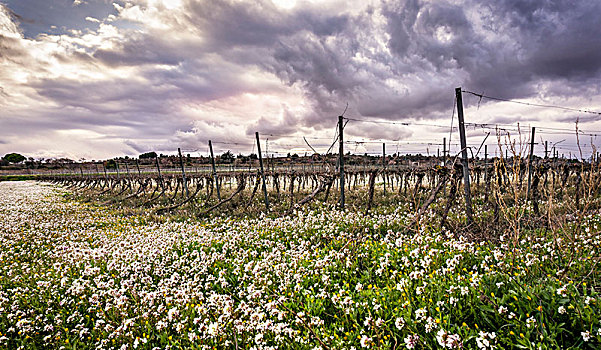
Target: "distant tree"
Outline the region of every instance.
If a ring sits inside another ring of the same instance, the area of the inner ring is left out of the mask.
[[[293,154],[289,157],[293,159],[298,159],[299,157],[299,155],[295,153],[296,154]]]
[[[224,152],[220,157],[220,161],[223,163],[232,163],[235,158],[232,152],[228,150],[229,151]]]
[[[26,158],[26,157],[20,154],[16,153],[9,153],[3,157],[7,162],[12,163],[19,163],[27,159]]]
[[[139,155],[139,159],[157,158],[157,153],[155,152],[148,152]]]
[[[111,160],[107,160],[105,164],[106,169],[115,169],[117,168],[117,164],[115,160],[113,159],[109,159]]]
[[[252,152],[249,156],[249,159],[255,160],[259,158],[258,157],[257,154],[253,153]]]

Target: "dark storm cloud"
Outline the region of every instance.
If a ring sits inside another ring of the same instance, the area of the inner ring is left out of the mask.
[[[479,93],[505,98],[563,98],[601,95],[601,26],[597,23],[601,8],[600,1],[525,1],[507,0],[421,1],[417,0],[337,3],[300,1],[293,9],[283,10],[267,0],[248,2],[223,0],[205,1],[182,0],[182,8],[171,9],[144,1],[90,1],[74,6],[72,1],[4,1],[17,16],[0,24],[7,27],[0,34],[0,62],[35,72],[11,86],[3,87],[0,101],[8,101],[19,88],[24,96],[53,106],[15,113],[7,124],[16,129],[30,123],[31,127],[53,129],[121,127],[132,134],[126,144],[138,151],[145,149],[144,138],[163,139],[191,145],[211,137],[247,137],[255,131],[276,134],[331,128],[335,117],[349,104],[348,116],[396,120],[450,118],[455,87],[460,86]],[[269,114],[254,110],[251,118],[227,104],[245,94],[276,96],[301,91],[303,106],[292,106],[289,101],[273,102]],[[350,125],[350,135],[376,138],[403,139],[413,135],[404,129]],[[497,112],[482,115],[486,122],[538,121],[543,115],[507,115]],[[226,126],[203,121],[234,114],[241,126],[233,135]],[[66,65],[75,71],[96,73],[100,78],[82,78],[54,72]],[[467,107],[490,102],[466,95],[464,102]],[[197,108],[195,119],[181,110],[188,105]],[[211,115],[202,108],[214,108],[224,113],[220,116]],[[41,46],[36,53],[33,44],[57,46],[55,52]],[[0,77],[13,79],[11,70],[5,69]],[[36,38],[25,44],[18,31],[22,30],[27,38]],[[122,77],[104,73],[126,71]],[[570,114],[553,120],[570,120]],[[18,22],[21,28],[10,27]]]
[[[255,1],[251,3],[227,0],[203,2],[187,0],[187,7],[190,11],[190,24],[194,25],[199,28],[211,44],[209,46],[218,49],[234,46],[271,46],[281,38],[295,34],[301,31],[307,31],[319,36],[325,36],[334,35],[342,32],[349,22],[348,15],[332,15],[321,12],[319,7],[313,5],[290,12],[281,11],[268,0]]]

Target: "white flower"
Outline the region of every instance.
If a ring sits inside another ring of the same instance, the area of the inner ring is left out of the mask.
[[[400,330],[404,327],[405,323],[404,319],[399,317],[395,319],[395,326]]]
[[[421,308],[415,311],[415,317],[417,321],[420,321],[425,319],[426,317],[427,311],[425,308]]]
[[[502,315],[506,313],[507,313],[508,309],[507,308],[503,306],[499,306],[498,310],[499,314],[503,314]]]
[[[419,340],[419,336],[416,334],[414,335],[408,335],[408,336],[404,338],[405,345],[407,349],[414,349],[417,344]]]
[[[584,341],[587,342],[590,340],[591,336],[590,332],[588,331],[584,332],[581,332],[581,335]]]
[[[218,323],[214,322],[210,324],[208,328],[208,334],[212,336],[216,336],[218,332]]]
[[[528,328],[532,327],[536,322],[536,321],[532,315],[531,317],[530,317],[526,320],[526,324]]]
[[[447,333],[444,329],[440,329],[437,333],[436,338],[439,345],[443,347],[446,347],[446,339],[448,334]]]
[[[441,329],[437,332],[437,334],[436,338],[440,346],[451,349],[454,348],[459,348],[463,346],[460,336],[457,334],[448,334],[445,330]]]
[[[425,329],[426,333],[430,333],[433,330],[437,328],[437,325],[432,317],[428,317],[426,321]]]
[[[496,337],[496,333],[494,332],[489,333],[481,331],[480,330],[479,335],[476,339],[477,345],[479,349],[483,349],[492,348],[494,344],[493,345],[493,341]]]
[[[566,312],[566,308],[563,306],[559,306],[558,309],[558,313],[561,314],[565,314]]]
[[[364,346],[364,348],[369,346],[369,344],[372,340],[371,338],[365,335],[364,334],[361,338],[360,343],[363,348]]]

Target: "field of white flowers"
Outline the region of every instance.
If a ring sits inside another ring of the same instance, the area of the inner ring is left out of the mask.
[[[0,193],[0,348],[130,349],[181,348],[216,349],[296,349],[529,348],[598,348],[601,340],[600,302],[594,278],[599,255],[599,216],[588,218],[586,231],[571,242],[540,232],[528,232],[516,246],[503,240],[494,244],[469,242],[424,226],[418,234],[403,229],[412,219],[400,211],[368,216],[333,210],[304,211],[284,218],[232,219],[224,218],[203,222],[133,216],[64,199],[64,189],[34,182],[1,182]],[[568,260],[563,254],[564,250],[572,252]]]

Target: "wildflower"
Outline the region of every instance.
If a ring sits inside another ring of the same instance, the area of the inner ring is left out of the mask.
[[[371,338],[366,335],[363,335],[361,338],[360,342],[361,346],[365,348],[369,346],[369,344],[372,340]]]
[[[532,315],[531,317],[530,317],[526,320],[526,324],[528,328],[531,328],[536,322],[536,321]]]
[[[476,338],[476,342],[479,349],[486,349],[494,347],[494,346],[493,342],[496,337],[496,333],[494,332],[489,333],[487,332],[480,331],[479,334],[480,335]]]
[[[461,348],[463,345],[460,336],[457,334],[448,334],[445,330],[441,329],[437,332],[436,340],[437,339],[439,345],[443,347],[444,348],[450,348],[448,349],[457,348]]]
[[[218,324],[215,322],[214,322],[209,325],[208,330],[209,335],[214,336],[216,336],[218,332]]]
[[[400,330],[404,327],[405,323],[404,319],[399,317],[395,319],[395,326],[396,326],[398,330]]]
[[[590,340],[591,336],[590,332],[588,331],[584,332],[581,332],[581,335],[584,341],[587,342]]]
[[[437,325],[435,321],[432,317],[428,317],[426,321],[425,329],[426,333],[430,333],[433,330],[437,328]]]
[[[404,338],[404,342],[407,349],[414,349],[417,344],[419,340],[419,336],[416,334],[412,335],[408,335],[408,336]]]
[[[566,308],[563,306],[559,306],[558,309],[558,313],[561,314],[565,314],[566,312]]]

